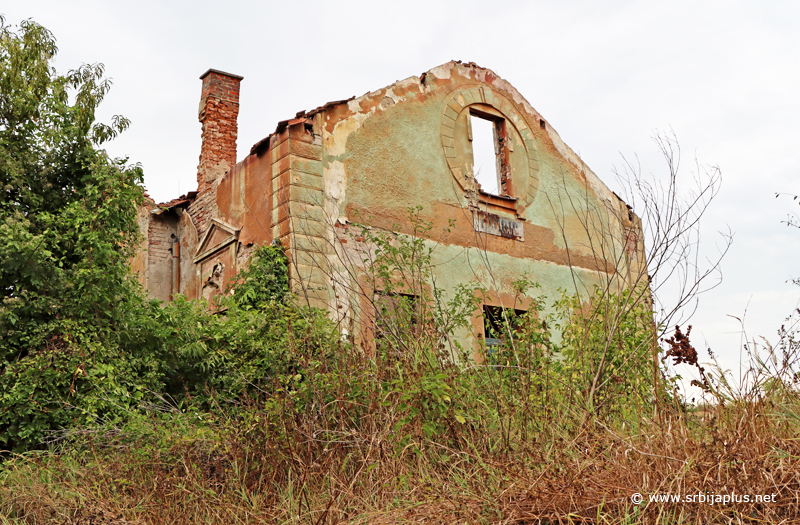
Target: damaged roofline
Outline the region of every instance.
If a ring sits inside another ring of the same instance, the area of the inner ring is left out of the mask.
[[[257,154],[268,143],[272,136],[279,134],[288,127],[296,124],[303,123],[307,125],[311,125],[311,119],[317,114],[333,108],[341,104],[345,104],[357,98],[355,95],[345,99],[328,102],[312,110],[308,111],[303,110],[296,113],[295,118],[279,121],[274,132],[255,143],[250,150],[250,154]],[[480,69],[488,71],[497,76],[492,70],[480,66],[473,62],[463,62],[460,60],[451,60],[451,61],[431,69],[417,76],[411,76],[401,82],[405,82],[409,80],[416,79],[418,83],[423,84],[426,76],[434,70],[441,68],[450,64],[458,64],[466,67]],[[209,69],[204,75],[200,77],[202,79],[211,72],[216,72],[236,77],[236,76],[213,69]],[[378,90],[380,91],[400,82],[396,82]],[[365,96],[375,92],[371,91],[362,96]]]
[[[357,97],[353,96],[347,99],[329,102],[312,110],[307,112],[304,110],[297,113],[295,118],[281,121],[277,125],[275,131],[252,146],[250,150],[250,154],[258,154],[269,142],[272,137],[281,133],[288,127],[293,125],[302,123],[309,127],[312,123],[312,118],[317,114],[326,110],[351,101]]]
[[[512,100],[540,122],[540,124],[552,141],[556,149],[571,163],[583,173],[593,188],[608,199],[612,199],[611,192],[594,172],[572,148],[566,144],[554,128],[519,92],[515,87],[498,75],[491,69],[480,66],[474,62],[464,62],[460,60],[452,60],[438,66],[434,67],[418,76],[412,76],[400,81],[395,82],[377,90],[368,92],[360,97],[353,96],[347,99],[329,102],[309,111],[299,111],[294,118],[281,121],[277,124],[275,131],[253,145],[250,150],[249,155],[259,154],[269,147],[271,138],[283,132],[287,127],[301,123],[310,127],[312,123],[312,118],[317,114],[340,105],[371,95],[401,83],[412,81],[425,87],[428,74],[438,78],[449,78],[451,69],[458,67],[481,71],[492,75],[495,79],[490,83],[499,82],[500,88],[508,92],[512,96]]]

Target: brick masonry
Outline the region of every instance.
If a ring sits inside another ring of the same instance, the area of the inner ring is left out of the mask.
[[[154,216],[148,221],[147,236],[147,248],[148,252],[147,263],[147,273],[146,286],[151,296],[163,301],[171,300],[173,281],[173,269],[172,265],[173,253],[173,244],[177,228],[177,221],[167,217]]]
[[[237,137],[238,133],[237,122],[239,107],[239,97],[240,83],[243,77],[211,69],[200,77],[203,82],[198,118],[202,125],[202,143],[197,175],[198,186],[196,199],[189,209],[190,213],[200,236],[204,233],[211,218],[216,215],[216,198],[215,191],[219,181],[236,165]]]

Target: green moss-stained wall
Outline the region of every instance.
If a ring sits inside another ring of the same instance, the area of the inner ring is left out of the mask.
[[[639,278],[643,267],[639,221],[560,138],[556,132],[509,83],[477,65],[453,62],[346,102],[330,104],[304,117],[307,140],[320,144],[321,190],[315,186],[304,198],[300,178],[290,174],[287,188],[281,188],[306,207],[320,211],[314,218],[297,216],[289,225],[290,250],[299,269],[293,275],[299,290],[315,289],[309,303],[326,308],[347,328],[358,330],[359,309],[365,307],[357,296],[368,294],[350,268],[361,261],[352,224],[360,223],[387,230],[410,231],[408,208],[420,207],[420,220],[433,223],[432,237],[438,239],[434,251],[438,287],[450,292],[460,283],[476,282],[493,293],[493,302],[506,303],[513,294],[511,282],[523,275],[540,284],[540,293],[554,300],[562,290],[581,293],[614,275],[630,282]],[[469,125],[470,114],[495,121],[502,139],[498,150],[505,163],[502,195],[492,196],[480,192],[472,173],[472,147]],[[522,236],[511,237],[476,230],[476,214],[515,224]],[[478,335],[465,331],[460,337],[469,344]]]
[[[192,297],[203,296],[217,270],[221,286],[235,277],[255,245],[280,241],[291,256],[291,279],[294,290],[311,305],[327,309],[345,331],[356,331],[356,337],[368,337],[370,300],[374,298],[359,268],[370,248],[359,233],[358,223],[387,231],[410,232],[409,209],[418,207],[420,220],[434,225],[431,231],[436,286],[451,295],[459,284],[472,283],[489,291],[485,301],[492,305],[510,306],[514,298],[512,282],[523,276],[541,285],[537,293],[553,300],[563,291],[584,293],[598,283],[632,284],[644,275],[641,223],[560,138],[553,128],[506,80],[472,63],[451,62],[348,101],[334,102],[280,123],[276,131],[253,147],[248,157],[195,194],[169,204],[167,213],[149,221],[171,219],[176,225],[176,243],[175,267],[173,288]],[[494,122],[499,179],[498,195],[484,194],[473,176],[472,118]],[[466,347],[478,348],[483,326],[476,310],[472,326],[457,336]],[[215,245],[209,230],[216,227],[224,238]],[[199,217],[205,228],[193,228]]]

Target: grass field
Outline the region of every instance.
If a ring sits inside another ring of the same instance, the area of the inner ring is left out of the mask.
[[[61,432],[50,449],[8,458],[0,473],[0,515],[3,523],[125,524],[364,523],[487,523],[542,524],[569,523],[800,523],[800,398],[784,373],[767,374],[757,361],[747,390],[734,390],[711,378],[710,403],[698,407],[682,405],[669,395],[637,399],[630,397],[589,414],[564,388],[538,380],[551,374],[545,361],[512,367],[450,365],[435,352],[418,347],[415,353],[384,362],[346,351],[321,360],[317,351],[305,356],[302,372],[283,378],[274,389],[236,403],[222,400],[202,412],[164,400],[119,428],[111,425]],[[685,498],[680,502],[650,501],[661,496]],[[642,494],[643,502],[633,503],[634,494]]]

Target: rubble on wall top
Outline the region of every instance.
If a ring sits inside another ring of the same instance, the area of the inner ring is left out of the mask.
[[[197,197],[197,191],[191,191],[184,195],[164,203],[161,203],[157,205],[153,204],[150,210],[152,214],[157,215],[181,206],[187,206]],[[150,199],[153,203],[152,199]]]
[[[350,101],[355,99],[355,96],[351,96],[350,98],[336,101],[332,101],[327,103],[312,110],[306,113],[302,112],[300,113],[305,113],[305,116],[312,117],[318,113],[322,112],[328,109]]]
[[[255,154],[269,147],[270,139],[274,136],[284,131],[287,127],[302,123],[308,126],[312,125],[311,119],[317,114],[342,104],[344,104],[356,99],[356,96],[351,96],[350,98],[328,102],[314,109],[307,111],[303,110],[296,113],[295,118],[279,121],[274,132],[254,144],[250,150],[250,155]],[[466,67],[481,69],[492,71],[473,62],[463,62],[460,60],[452,60],[423,73],[418,77],[421,83],[427,74],[434,70],[450,64],[457,64]],[[209,72],[217,72],[232,76],[237,76],[215,70],[210,68]]]
[[[452,63],[458,64],[462,65],[466,67],[470,67],[482,69],[489,69],[478,65],[474,62],[463,62],[460,60],[451,60]]]
[[[287,127],[302,123],[308,126],[312,125],[312,118],[317,114],[331,108],[355,99],[357,97],[353,96],[347,99],[328,102],[312,110],[308,111],[304,110],[297,112],[295,118],[281,121],[277,125],[275,131],[252,146],[250,150],[250,154],[255,154],[269,144],[270,139],[275,135],[279,134],[284,131]]]

